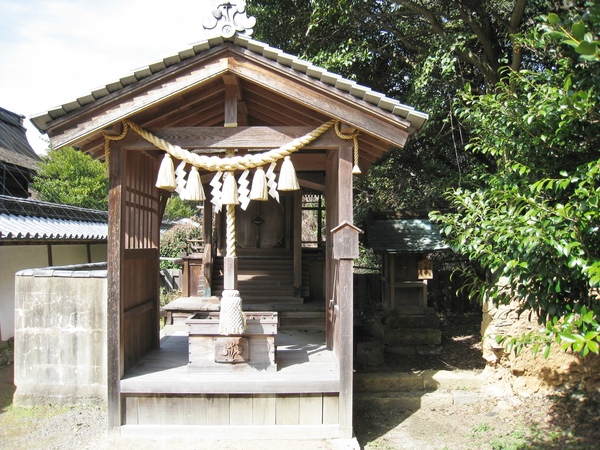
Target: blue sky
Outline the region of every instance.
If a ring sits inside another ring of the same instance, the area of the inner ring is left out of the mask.
[[[35,150],[41,153],[47,145],[28,119],[62,104],[69,102],[113,81],[128,75],[134,70],[176,53],[203,39],[202,12],[211,6],[209,0],[0,0],[0,106],[27,117],[28,138]]]

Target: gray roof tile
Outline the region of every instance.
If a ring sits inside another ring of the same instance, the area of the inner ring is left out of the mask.
[[[136,70],[133,75],[135,79],[140,80],[161,71],[174,64],[222,44],[227,41],[279,63],[285,66],[349,93],[358,98],[374,105],[402,118],[410,117],[415,121],[411,123],[411,131],[416,132],[420,131],[427,121],[428,115],[424,113],[409,114],[414,108],[404,105],[397,100],[389,98],[382,94],[372,91],[368,88],[357,85],[354,81],[349,80],[318,67],[313,66],[310,62],[303,61],[294,56],[261,42],[253,40],[245,36],[238,35],[226,40],[219,35],[194,44],[191,48],[185,49],[176,54],[155,62],[146,67]],[[46,130],[49,122],[73,111],[72,102],[68,104],[32,118],[34,125],[42,132]],[[132,80],[130,75],[118,82],[110,83],[105,87],[106,91],[98,90],[94,91],[94,95],[89,95],[78,99],[78,103],[83,106],[94,101],[94,97],[101,92],[112,93],[130,84]]]
[[[24,199],[5,196],[0,196],[0,241],[43,241],[52,240],[75,241],[85,240],[106,241],[108,236],[107,212],[37,201],[30,199]]]

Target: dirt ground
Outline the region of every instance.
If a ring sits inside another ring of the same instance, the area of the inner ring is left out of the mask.
[[[367,450],[426,449],[598,449],[600,440],[600,394],[571,390],[527,397],[509,396],[490,396],[474,404],[456,404],[444,407],[422,407],[414,411],[380,407],[376,404],[356,408],[354,415],[355,433],[360,447]],[[0,449],[127,449],[131,448],[160,449],[168,448],[225,450],[242,449],[252,450],[285,448],[289,450],[323,450],[349,448],[349,442],[333,441],[307,441],[303,442],[273,441],[221,441],[182,439],[159,440],[145,439],[137,440],[109,437],[106,433],[106,409],[94,407],[62,408],[51,405],[30,409],[12,407],[13,383],[13,366],[4,364],[0,369]],[[480,371],[484,367],[476,316],[450,316],[442,319],[443,349],[439,355],[424,357],[387,357],[385,368],[363,368],[357,367],[357,371],[418,371],[427,369]]]

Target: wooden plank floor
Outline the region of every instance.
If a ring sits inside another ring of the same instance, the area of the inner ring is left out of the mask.
[[[150,352],[136,365],[127,372],[121,382],[121,393],[126,394],[261,394],[284,393],[339,393],[339,372],[332,352],[326,349],[324,331],[314,329],[306,330],[286,328],[280,329],[276,337],[278,369],[276,372],[259,371],[247,372],[218,372],[188,368],[188,340],[187,331],[177,330],[161,339],[161,349]]]

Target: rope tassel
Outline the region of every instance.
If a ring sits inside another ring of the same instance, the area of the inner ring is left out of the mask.
[[[227,176],[226,176],[224,181],[223,186],[221,197],[221,203],[225,205],[235,205],[239,204],[238,198],[237,185],[233,172],[227,172]]]
[[[166,152],[160,166],[156,183],[157,188],[166,190],[172,192],[176,189],[177,185],[174,172],[174,165],[170,155]]]
[[[184,200],[197,201],[204,201],[206,198],[203,188],[198,170],[194,165],[189,174],[187,184],[182,196]]]
[[[283,191],[291,191],[300,189],[298,181],[294,167],[291,161],[290,156],[285,156],[281,169],[279,177],[278,190]]]
[[[268,201],[268,189],[266,175],[262,166],[257,168],[254,174],[250,195],[250,200],[261,201]]]

